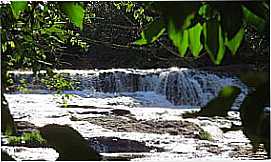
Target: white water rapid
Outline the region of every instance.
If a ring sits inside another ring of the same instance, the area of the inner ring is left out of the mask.
[[[236,100],[236,101],[232,108],[237,108],[247,92],[247,88],[241,81],[236,78],[223,75],[219,75],[208,72],[200,71],[184,68],[171,68],[167,69],[151,69],[147,70],[129,69],[92,70],[59,70],[54,72],[64,75],[63,76],[67,79],[75,82],[76,91],[66,91],[66,93],[79,93],[85,97],[94,95],[101,92],[104,93],[118,94],[126,92],[153,92],[164,97],[174,105],[189,106],[203,106],[211,99],[216,96],[221,88],[228,85],[234,85],[241,88],[242,92]],[[18,84],[20,79],[24,79],[29,83],[28,88],[33,89],[41,89],[46,90],[45,86],[38,85],[36,80],[42,79],[33,76],[32,72],[12,71],[9,73],[12,74],[16,84]]]

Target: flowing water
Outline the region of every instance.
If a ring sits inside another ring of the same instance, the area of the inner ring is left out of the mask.
[[[172,68],[168,69],[152,69],[148,70],[126,69],[94,70],[60,70],[55,72],[63,74],[66,79],[76,82],[77,90],[66,90],[65,93],[71,93],[76,95],[68,103],[72,105],[89,106],[89,108],[60,108],[61,98],[57,96],[37,81],[41,76],[34,78],[31,72],[17,71],[10,72],[13,76],[15,83],[18,85],[20,79],[24,79],[29,83],[28,88],[30,88],[32,94],[22,94],[18,92],[14,92],[6,95],[12,113],[16,121],[27,121],[32,123],[39,127],[50,123],[67,124],[79,131],[85,138],[110,137],[145,142],[147,146],[162,148],[164,151],[160,152],[154,149],[150,152],[137,153],[133,152],[106,152],[109,146],[103,144],[95,147],[100,148],[102,156],[133,156],[132,160],[142,161],[165,160],[211,159],[262,159],[266,158],[264,151],[253,153],[252,148],[248,140],[241,131],[223,133],[220,128],[230,128],[233,123],[240,126],[240,120],[238,112],[234,111],[229,113],[230,117],[224,118],[215,117],[209,118],[183,119],[180,115],[186,111],[197,110],[211,99],[216,96],[221,88],[227,85],[234,85],[240,87],[242,92],[236,100],[232,108],[237,110],[247,91],[247,87],[236,78],[224,75],[182,68]],[[213,139],[212,141],[196,139],[196,138],[189,137],[179,134],[172,134],[172,130],[161,134],[153,133],[153,129],[165,130],[158,125],[168,122],[167,127],[177,126],[173,124],[178,121],[186,121],[194,123],[210,133]],[[39,160],[37,159],[49,160],[56,159],[58,155],[53,149],[46,148],[43,152],[38,149],[19,147],[4,146],[3,149],[9,152],[12,156],[18,160]],[[130,117],[121,117],[110,115],[110,111],[115,108],[128,110],[132,113]],[[144,129],[139,128],[129,127],[134,121],[141,124]]]
[[[241,88],[242,92],[237,99],[233,107],[238,107],[243,99],[247,91],[246,86],[237,78],[221,75],[213,74],[208,72],[200,71],[184,68],[171,68],[169,69],[152,69],[148,70],[128,69],[95,70],[60,70],[55,72],[62,74],[67,79],[75,82],[75,86],[80,93],[86,97],[88,95],[94,95],[98,92],[115,94],[119,94],[125,92],[153,92],[156,94],[163,96],[174,105],[187,106],[204,106],[209,100],[218,95],[219,90],[223,87],[229,85],[234,85]],[[14,71],[9,73],[12,73],[16,84],[18,84],[20,79],[25,79],[29,83],[37,83],[40,78],[35,78],[31,72],[24,72]],[[38,85],[33,84],[28,87],[36,89]],[[40,85],[39,89],[47,89]]]

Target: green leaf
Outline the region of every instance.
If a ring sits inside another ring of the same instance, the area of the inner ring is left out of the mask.
[[[141,33],[141,38],[135,41],[134,44],[139,45],[143,45],[155,42],[164,32],[165,31],[164,24],[161,20],[156,20],[154,21],[147,26]]]
[[[169,21],[173,21],[176,27],[179,28],[185,29],[189,28],[194,18],[196,13],[197,13],[200,6],[200,2],[187,2],[183,1],[175,2],[170,2],[166,1],[168,2],[160,2],[158,3],[159,11],[161,11],[163,16],[166,18],[168,24],[171,22]]]
[[[264,31],[265,27],[265,22],[266,24],[265,20],[259,17],[252,12],[244,6],[243,7],[243,13],[245,21],[250,24],[254,26],[254,28],[255,26],[257,30],[261,32],[262,31]]]
[[[263,18],[261,19],[266,19],[268,16],[269,8],[265,7],[265,3],[264,5],[265,2],[261,1],[248,1],[250,2],[246,2],[245,1],[244,6],[252,12],[259,17]]]
[[[198,14],[204,18],[205,19],[209,19],[210,18],[212,13],[212,9],[210,5],[208,4],[203,4],[199,9]]]
[[[226,32],[228,38],[231,39],[233,38],[240,29],[243,24],[242,19],[243,17],[241,4],[238,2],[232,2],[230,3],[223,6],[225,7],[221,7],[220,13],[221,15],[221,26],[223,31]]]
[[[84,8],[80,5],[76,3],[72,2],[63,2],[61,8],[62,6],[62,8],[64,12],[68,17],[71,21],[73,23],[82,30],[83,26],[84,10]]]
[[[21,12],[25,10],[27,6],[27,1],[12,1],[11,3],[11,7],[13,14],[16,19],[19,17],[20,13]]]
[[[193,56],[198,57],[199,54],[202,49],[202,45],[200,41],[201,34],[202,32],[202,28],[203,28],[200,24],[199,22],[198,24],[188,30],[189,38],[189,47],[193,55]]]
[[[188,30],[186,30],[178,29],[175,25],[173,21],[169,21],[168,30],[169,37],[173,42],[173,44],[177,47],[179,52],[182,58],[185,55],[188,47]]]
[[[214,19],[212,19],[203,24],[203,30],[205,41],[205,48],[207,51],[212,61],[216,64],[220,64],[224,56],[225,50],[224,41],[223,37],[222,30],[218,21]]]
[[[225,44],[229,49],[233,55],[235,55],[239,47],[240,46],[244,36],[244,28],[241,28],[235,36],[230,40],[229,41],[227,37],[226,40]]]

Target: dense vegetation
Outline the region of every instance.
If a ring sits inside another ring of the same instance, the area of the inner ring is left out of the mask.
[[[228,4],[225,2],[149,2],[142,3],[132,2],[114,2],[114,7],[120,10],[124,10],[125,14],[139,25],[140,36],[132,42],[128,46],[132,47],[137,45],[144,46],[154,43],[160,39],[162,35],[167,35],[173,44],[178,50],[180,56],[183,57],[189,54],[197,58],[207,52],[211,61],[215,64],[220,64],[223,59],[226,52],[228,49],[234,56],[237,52],[245,35],[245,29],[248,25],[260,32],[267,33],[269,29],[269,23],[267,22],[269,11],[269,4],[265,1],[261,2],[236,2]],[[61,62],[60,58],[70,54],[63,52],[65,49],[72,46],[78,50],[85,51],[89,49],[91,38],[85,38],[82,31],[91,30],[87,33],[94,33],[99,29],[88,27],[100,18],[95,16],[95,3],[79,2],[50,2],[46,3],[40,2],[13,2],[1,6],[2,33],[1,37],[2,63],[3,72],[15,68],[29,68],[35,71],[48,68],[52,69],[56,68],[58,64],[65,64],[65,62]]]
[[[50,77],[43,82],[49,87],[60,92],[68,87],[72,87],[72,85],[64,80],[61,76],[55,75],[51,70],[56,69],[62,65],[70,66],[70,62],[67,62],[68,58],[73,58],[75,55],[66,51],[72,50],[78,53],[91,53],[93,49],[92,44],[100,44],[114,48],[119,48],[143,50],[152,47],[153,50],[158,46],[162,46],[175,56],[186,58],[191,58],[195,60],[203,56],[207,57],[209,61],[215,65],[220,65],[231,53],[230,58],[236,56],[242,46],[242,42],[246,39],[252,41],[247,43],[254,48],[257,53],[261,54],[262,36],[265,40],[269,39],[269,4],[267,1],[247,2],[232,2],[228,3],[224,2],[113,2],[107,3],[105,10],[116,11],[123,13],[126,18],[127,23],[134,24],[134,27],[116,24],[112,25],[112,22],[103,22],[104,28],[99,28],[99,22],[105,18],[98,16],[101,12],[97,3],[93,2],[38,2],[14,1],[9,4],[1,4],[1,58],[2,62],[1,81],[1,88],[2,94],[6,87],[12,82],[7,75],[7,71],[15,69],[30,69],[37,75],[41,69],[45,70]],[[113,34],[108,38],[103,29],[110,23],[111,27],[121,28],[129,33],[125,40],[121,35],[118,31],[106,31]],[[267,98],[260,107],[261,113],[268,102]],[[257,35],[251,39],[247,38],[254,34]],[[92,38],[100,37],[103,40],[96,40]],[[255,37],[260,37],[259,41],[255,41]],[[269,56],[269,51],[262,52]],[[4,97],[2,95],[1,100],[3,104]],[[267,41],[267,48],[270,43]],[[117,39],[118,43],[113,42]],[[156,53],[160,53],[157,49]],[[265,86],[264,92],[267,90]]]

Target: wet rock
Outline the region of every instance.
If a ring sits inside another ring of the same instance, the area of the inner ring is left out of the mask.
[[[7,100],[6,100],[4,95],[2,93],[1,95],[1,132],[6,133],[10,135],[15,135],[16,133],[16,127],[14,123],[14,120],[10,112]]]
[[[62,105],[59,107],[64,108],[76,108],[91,109],[100,109],[101,108],[105,109],[107,108],[101,107],[92,106],[84,105]]]
[[[151,133],[164,134],[169,133],[172,135],[180,135],[186,137],[193,138],[197,138],[196,134],[203,130],[200,127],[194,123],[186,121],[176,121],[144,120],[137,120],[133,118],[125,118],[117,116],[107,116],[103,117],[93,117],[85,119],[83,120],[87,121],[91,122],[90,123],[102,126],[104,128],[112,130],[118,132],[134,132]]]
[[[49,118],[58,118],[63,117],[69,115],[67,114],[63,114],[59,115],[51,115],[47,117]]]
[[[37,130],[37,128],[34,124],[27,121],[15,121],[15,122],[18,132],[31,132]]]
[[[230,128],[220,128],[223,132],[224,133],[228,132],[229,131],[237,131],[243,129],[243,127],[238,125],[232,124]]]
[[[143,155],[137,154],[133,154],[129,153],[131,154],[119,154],[116,156],[112,156],[108,155],[110,156],[106,155],[108,156],[103,156],[103,161],[130,161],[132,159],[138,158],[142,158],[146,156],[142,154]]]
[[[128,114],[132,114],[131,113],[129,110],[121,109],[114,109],[110,111],[112,114],[119,116],[123,116]]]
[[[71,116],[70,119],[72,121],[80,121],[80,119],[74,116]]]
[[[92,137],[94,138],[89,138],[88,142],[93,149],[100,153],[115,153],[122,152],[120,153],[131,152],[129,153],[136,152],[149,152],[152,150],[161,151],[164,149],[160,148],[146,146],[145,142],[141,142],[133,140],[125,139],[121,139],[117,137]]]
[[[15,159],[11,157],[8,153],[2,150],[1,151],[1,161],[17,161]]]
[[[50,124],[43,127],[39,128],[41,135],[44,139],[46,139],[47,143],[56,149],[56,150],[59,154],[59,158],[56,160],[61,160],[70,161],[68,160],[79,161],[92,160],[97,161],[101,159],[100,155],[90,148],[87,141],[83,138],[81,134],[79,133],[74,129],[68,126],[63,126],[55,124]]]
[[[171,135],[178,135],[178,131],[177,131],[174,129],[170,129],[166,131]]]
[[[81,112],[75,112],[78,114],[96,114],[105,115],[109,115],[109,112],[107,111],[85,111]]]

